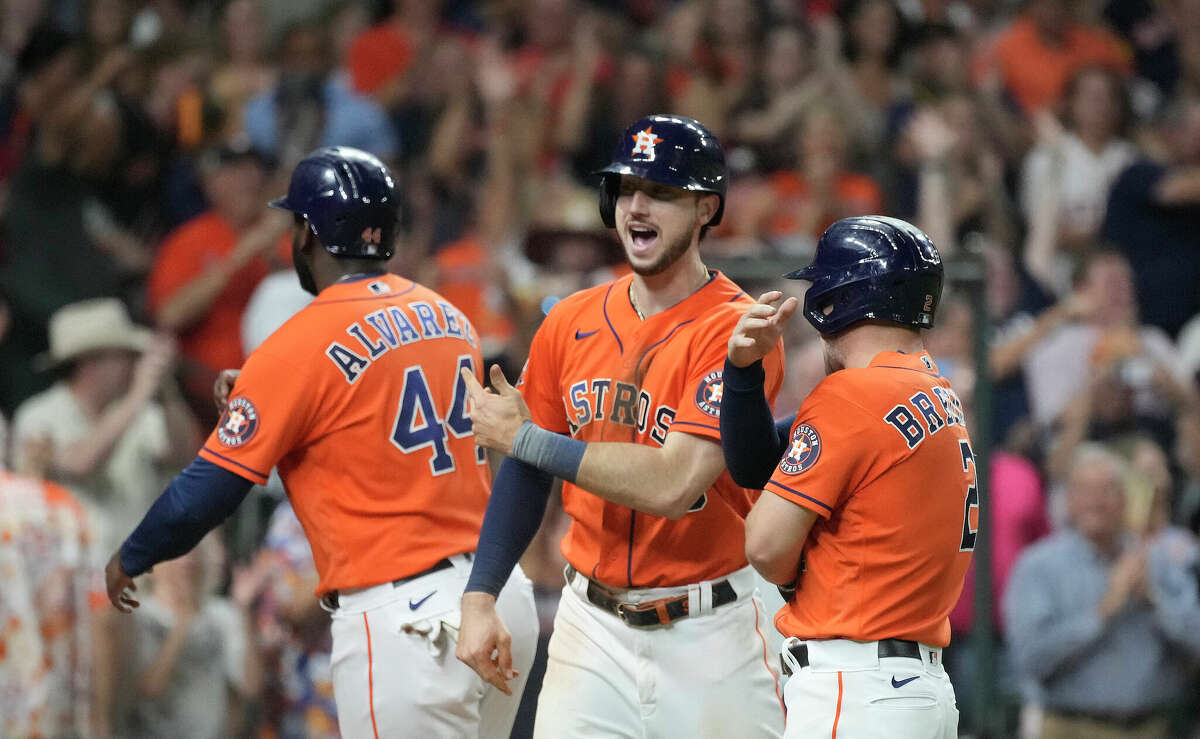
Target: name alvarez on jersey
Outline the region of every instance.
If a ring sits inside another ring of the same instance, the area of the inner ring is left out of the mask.
[[[436,307],[425,301],[414,301],[407,304],[408,313],[395,306],[375,310],[346,327],[345,332],[354,339],[353,349],[338,341],[331,341],[324,354],[336,365],[348,383],[353,384],[371,364],[392,349],[418,341],[442,338],[457,338],[465,341],[472,347],[476,346],[475,333],[465,315],[449,303],[438,301]]]

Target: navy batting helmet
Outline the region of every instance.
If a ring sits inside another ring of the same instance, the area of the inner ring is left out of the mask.
[[[390,172],[377,157],[352,147],[325,147],[311,153],[297,164],[291,178],[287,195],[270,202],[270,206],[291,211],[304,217],[319,240],[330,254],[347,257],[385,259],[392,257],[398,220],[398,192]]]
[[[596,172],[603,177],[599,204],[602,221],[610,228],[615,226],[615,204],[620,191],[620,175],[630,175],[685,190],[712,193],[719,196],[719,206],[707,226],[719,225],[724,209],[727,179],[723,150],[719,141],[708,129],[694,119],[682,116],[655,114],[641,119],[628,127],[616,146],[611,164]]]
[[[942,288],[943,270],[939,252],[926,234],[905,221],[881,216],[863,216],[840,219],[824,232],[817,245],[814,261],[810,266],[785,275],[789,279],[807,280],[813,282],[804,297],[804,314],[810,323],[822,334],[834,333],[864,319],[879,319],[917,328],[931,328]]]

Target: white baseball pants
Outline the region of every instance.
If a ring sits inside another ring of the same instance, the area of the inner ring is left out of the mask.
[[[857,642],[843,639],[808,641],[809,666],[800,668],[786,646],[798,640],[788,639],[782,651],[783,657],[793,671],[784,688],[784,697],[788,712],[785,738],[790,739],[953,739],[957,738],[958,714],[953,687],[941,663],[941,648],[920,645],[921,659],[901,657],[878,658],[878,642]]]
[[[644,629],[630,627],[614,614],[590,604],[586,598],[587,580],[576,574],[563,590],[549,647],[549,661],[538,703],[535,739],[562,739],[567,737],[688,738],[719,738],[780,737],[784,722],[773,651],[769,651],[767,633],[774,627],[756,592],[754,573],[748,567],[727,576],[739,599],[713,609],[710,582],[685,587],[616,591],[621,600],[637,603],[680,594],[690,594],[690,615],[665,626]]]
[[[390,583],[339,597],[339,607],[332,613],[332,673],[340,733],[344,739],[385,739],[393,737],[471,737],[508,739],[536,650],[538,623],[530,582],[517,566],[497,599],[497,611],[512,635],[513,667],[520,675],[509,683],[514,695],[510,697],[482,681],[472,669],[454,657],[460,618],[460,600],[470,572],[470,560],[461,554],[450,558],[455,567],[434,572],[394,587]]]

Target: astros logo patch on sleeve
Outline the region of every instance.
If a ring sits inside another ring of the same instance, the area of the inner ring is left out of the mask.
[[[256,432],[258,425],[258,417],[256,409],[250,400],[244,397],[236,397],[230,401],[220,420],[217,432],[218,439],[226,446],[233,447],[239,446],[250,440]]]
[[[793,431],[790,444],[787,451],[779,465],[780,470],[789,475],[796,475],[809,469],[817,462],[821,452],[821,440],[816,430],[806,423],[798,425]]]
[[[697,390],[695,401],[697,407],[706,414],[715,418],[719,417],[723,391],[722,370],[715,370],[704,377]]]

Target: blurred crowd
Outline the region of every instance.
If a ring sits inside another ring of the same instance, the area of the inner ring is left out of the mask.
[[[623,272],[622,248],[599,221],[595,177],[629,122],[654,111],[695,116],[722,137],[731,174],[725,221],[702,242],[702,254],[750,291],[802,288],[770,277],[805,264],[825,226],[845,216],[879,212],[911,221],[929,233],[947,261],[948,285],[928,347],[968,407],[969,427],[992,440],[989,490],[999,696],[1007,736],[1193,736],[1200,711],[1196,670],[1200,656],[1200,122],[1200,0],[0,0],[0,736],[334,737],[327,616],[311,595],[316,580],[306,540],[277,483],[248,500],[242,515],[193,553],[153,571],[134,617],[121,618],[103,602],[100,568],[173,474],[190,460],[215,420],[212,383],[308,300],[291,273],[287,216],[267,208],[300,158],[317,146],[343,144],[371,151],[394,167],[404,195],[401,244],[388,268],[433,287],[464,311],[482,335],[485,356],[514,374],[550,302]],[[561,581],[563,514],[553,506],[523,565],[543,593],[545,638]],[[966,645],[975,620],[972,576],[955,616],[951,669],[967,734],[978,729],[971,702],[980,656]],[[817,334],[793,320],[781,408],[792,408],[824,376]]]

